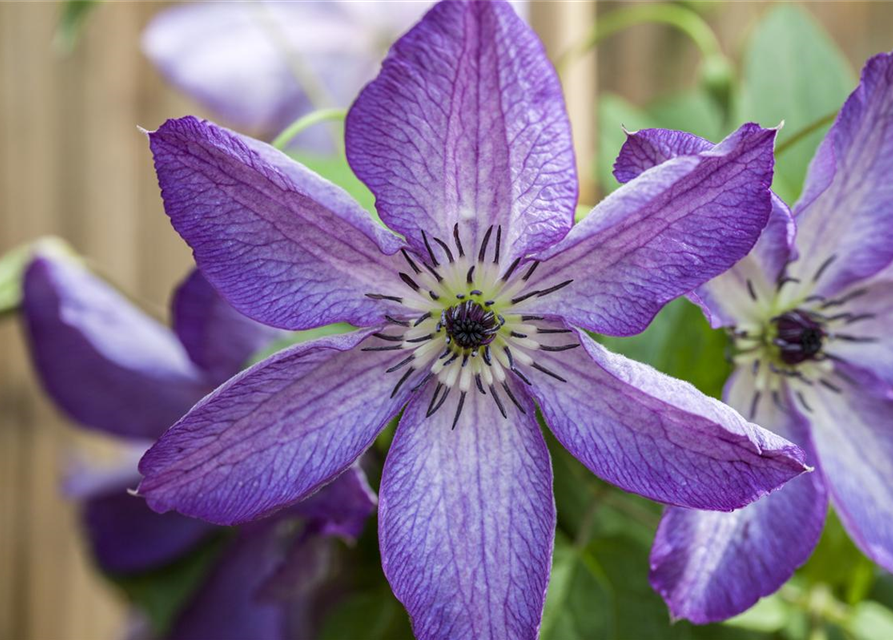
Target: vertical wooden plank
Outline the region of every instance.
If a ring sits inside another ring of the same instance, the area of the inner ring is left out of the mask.
[[[574,61],[570,67],[563,71],[561,78],[572,128],[580,187],[580,203],[594,204],[596,196],[595,167],[596,79],[597,74],[596,55],[592,53]],[[554,2],[539,0],[530,3],[530,16],[531,24],[543,41],[550,58],[554,61],[572,45],[585,37],[594,26],[596,15],[596,0]]]

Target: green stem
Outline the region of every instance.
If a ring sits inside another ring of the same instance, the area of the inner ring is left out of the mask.
[[[346,109],[320,109],[303,116],[298,119],[291,124],[275,138],[272,144],[276,149],[284,150],[295,137],[308,128],[320,122],[336,120],[343,120],[346,116]]]
[[[836,117],[839,111],[835,111],[824,116],[803,128],[782,143],[777,146],[775,152],[776,158],[784,152],[792,147],[811,134],[832,122]]]
[[[708,24],[696,13],[681,6],[670,4],[640,4],[618,9],[599,17],[595,25],[587,36],[560,56],[556,63],[559,72],[565,72],[570,64],[590,51],[603,39],[627,28],[645,23],[661,23],[677,28],[691,38],[704,57],[723,56],[718,39]]]

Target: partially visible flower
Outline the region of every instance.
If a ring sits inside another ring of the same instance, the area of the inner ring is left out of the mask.
[[[352,333],[295,346],[270,357],[222,385],[171,428],[142,459],[140,493],[159,511],[173,510],[223,524],[245,522],[272,513],[313,492],[358,458],[393,417],[404,410],[384,468],[379,526],[383,568],[420,638],[535,637],[539,626],[550,567],[555,521],[551,466],[534,403],[559,440],[596,474],[629,490],[672,504],[726,511],[742,506],[804,471],[802,452],[686,384],[603,350],[584,330],[620,335],[640,333],[664,304],[724,271],[751,250],[769,215],[774,131],[746,124],[713,150],[666,163],[614,193],[572,230],[577,187],[571,138],[559,82],[535,35],[504,2],[441,2],[393,46],[379,76],[363,90],[346,119],[347,156],[355,172],[374,193],[381,219],[406,240],[382,228],[344,192],[265,144],[192,117],[169,121],[149,136],[166,210],[209,282],[239,311],[273,326],[297,330],[344,320],[362,328]]]
[[[269,140],[292,121],[317,107],[346,107],[364,84],[373,78],[389,43],[407,28],[431,6],[430,2],[388,2],[385,10],[378,2],[196,2],[173,7],[160,12],[145,29],[142,40],[143,51],[169,82],[233,126]]]
[[[725,400],[756,422],[801,445],[818,471],[788,483],[782,490],[742,510],[726,514],[667,509],[652,551],[652,584],[665,598],[674,616],[702,623],[733,617],[780,587],[811,554],[823,528],[829,496],[853,540],[869,557],[890,571],[893,566],[893,279],[893,54],[881,54],[867,61],[860,84],[847,101],[812,161],[801,200],[794,207],[797,232],[786,206],[778,199],[772,218],[753,253],[694,294],[715,327],[727,327],[734,344],[736,370],[726,386]],[[709,142],[680,132],[649,130],[631,134],[614,168],[622,182],[668,159],[713,148]]]
[[[249,320],[220,299],[196,270],[178,287],[172,303],[173,332],[139,311],[116,291],[73,260],[46,256],[35,257],[24,274],[23,310],[29,345],[40,380],[55,403],[81,426],[106,433],[121,443],[123,453],[116,465],[100,466],[83,461],[68,473],[65,488],[69,496],[82,502],[82,517],[92,551],[101,568],[113,574],[130,574],[161,567],[189,553],[220,528],[176,514],[157,514],[127,492],[139,483],[136,462],[151,442],[221,380],[237,372],[252,355],[284,333]],[[170,633],[171,638],[288,638],[283,632],[307,621],[312,611],[294,614],[313,598],[312,588],[325,573],[326,537],[337,535],[353,541],[374,507],[374,498],[360,470],[353,468],[314,496],[271,519],[242,529],[222,551],[205,582],[185,608]],[[307,570],[313,559],[322,562],[317,571]]]

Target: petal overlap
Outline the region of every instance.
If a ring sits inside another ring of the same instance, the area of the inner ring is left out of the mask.
[[[534,416],[534,406],[525,393],[519,400],[526,408],[526,415],[513,414],[507,423],[491,399],[473,390],[467,399],[464,419],[451,431],[452,414],[442,411],[425,420],[427,397],[415,397],[404,412],[386,463],[380,493],[379,528],[383,567],[394,592],[410,613],[415,634],[420,640],[488,638],[531,639],[537,637],[550,567],[555,523],[551,465],[545,443]]]
[[[29,346],[41,383],[58,406],[83,426],[134,439],[155,439],[210,389],[201,371],[191,362],[182,346],[171,331],[139,310],[109,285],[72,260],[45,256],[34,259],[25,273],[23,285],[23,308]]]
[[[608,352],[583,332],[577,331],[582,347],[559,355],[544,353],[540,357],[545,366],[565,379],[566,383],[542,376],[531,390],[538,401],[547,424],[563,446],[599,477],[630,491],[664,503],[692,508],[727,511],[741,507],[772,491],[806,470],[802,451],[790,443],[754,425],[723,404],[698,392],[693,386],[660,373],[650,367]]]
[[[558,78],[536,36],[506,2],[455,1],[438,3],[425,17],[393,46],[378,77],[363,90],[348,115],[345,134],[348,159],[355,173],[376,194],[376,205],[383,221],[423,252],[421,231],[447,238],[457,222],[471,231],[473,246],[490,225],[502,225],[508,260],[546,247],[561,239],[572,226],[577,187],[570,127]]]
[[[665,303],[688,292],[731,267],[752,249],[768,219],[772,207],[770,187],[772,177],[774,130],[746,124],[715,147],[697,154],[673,158],[651,169],[612,193],[559,243],[534,257],[543,262],[539,272],[544,288],[569,280],[573,283],[552,296],[530,298],[527,308],[532,312],[563,316],[576,326],[608,335],[630,335],[642,332]]]
[[[365,327],[382,321],[384,308],[364,295],[379,290],[381,282],[393,280],[389,257],[401,247],[401,241],[378,225],[346,192],[300,165],[272,147],[193,117],[168,121],[149,137],[166,212],[176,230],[191,247],[203,275],[237,311],[265,324],[291,330],[305,329],[342,321]]]
[[[665,512],[657,532],[651,555],[650,583],[665,599],[674,618],[684,618],[700,624],[723,620],[743,612],[760,598],[776,591],[811,554],[821,534],[829,501],[824,480],[820,470],[791,480],[777,491],[741,509],[728,513],[702,511],[670,507]],[[782,410],[772,402],[763,402],[752,419],[776,433],[800,445],[807,453],[809,463],[815,465],[816,459],[806,420],[798,413]],[[744,411],[749,410],[755,391],[752,372],[738,370],[727,384],[725,400],[732,406]]]
[[[172,509],[219,524],[237,524],[262,517],[308,496],[343,472],[364,451],[409,397],[406,387],[390,398],[393,381],[384,375],[384,368],[402,358],[399,352],[371,364],[368,355],[360,352],[360,345],[374,330],[370,329],[299,344],[278,353],[239,374],[203,400],[166,433],[141,460],[140,471],[145,477],[139,488],[153,509],[162,512]]]

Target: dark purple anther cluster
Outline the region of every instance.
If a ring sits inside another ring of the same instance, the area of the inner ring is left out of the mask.
[[[475,349],[490,344],[494,340],[501,325],[494,312],[485,308],[473,300],[467,300],[446,310],[442,318],[442,323],[450,339],[455,346],[465,349]]]
[[[795,365],[815,358],[820,354],[826,334],[821,324],[816,321],[809,313],[799,310],[793,310],[778,317],[776,321],[777,335],[774,343],[780,348],[780,356],[783,362],[789,365]]]

